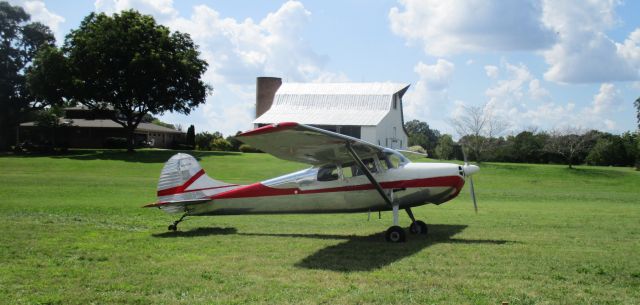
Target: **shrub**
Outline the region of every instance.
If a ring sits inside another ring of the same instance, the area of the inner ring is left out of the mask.
[[[213,140],[212,140],[210,144],[211,150],[216,151],[232,151],[232,146],[230,142],[223,138],[217,138]]]
[[[247,144],[242,144],[239,148],[240,151],[244,153],[261,153],[263,152],[258,149],[254,148]]]

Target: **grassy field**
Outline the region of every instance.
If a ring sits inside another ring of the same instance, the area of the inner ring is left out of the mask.
[[[246,303],[333,304],[373,303],[378,304],[498,304],[503,301],[514,304],[640,304],[640,174],[628,168],[578,167],[572,171],[563,166],[484,163],[475,178],[480,210],[475,216],[466,186],[459,198],[440,206],[427,205],[413,210],[417,217],[430,224],[430,237],[410,236],[405,244],[387,244],[382,234],[392,222],[390,213],[374,214],[368,222],[366,214],[192,217],[181,224],[181,232],[167,233],[166,226],[178,217],[140,206],[154,201],[157,178],[164,162],[174,153],[169,151],[141,151],[132,155],[115,151],[75,151],[69,155],[45,157],[0,156],[0,303],[53,304],[129,303],[150,304],[242,304]],[[196,155],[210,176],[229,182],[248,183],[286,173],[306,166],[278,160],[266,154],[200,153]],[[400,221],[408,227],[408,217],[403,214]]]

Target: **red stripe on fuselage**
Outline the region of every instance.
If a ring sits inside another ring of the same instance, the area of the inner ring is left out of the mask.
[[[185,192],[186,188],[187,188],[192,184],[200,177],[205,174],[204,170],[202,169],[199,171],[182,185],[162,190],[157,191],[157,196],[167,196]]]
[[[375,187],[371,184],[366,184],[307,190],[302,190],[298,188],[274,188],[266,186],[261,183],[252,184],[216,194],[210,197],[212,199],[231,199],[257,197],[279,196],[338,192],[356,191],[365,190],[371,190]],[[427,187],[452,187],[456,188],[456,196],[464,184],[464,180],[458,176],[447,176],[443,177],[439,177],[408,180],[404,180],[380,183],[383,188],[388,189]]]

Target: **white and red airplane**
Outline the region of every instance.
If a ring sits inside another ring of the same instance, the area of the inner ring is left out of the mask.
[[[414,218],[411,208],[429,203],[440,204],[455,198],[469,177],[474,207],[476,203],[471,175],[478,171],[478,167],[467,163],[463,166],[447,163],[412,163],[398,151],[372,144],[362,140],[307,125],[289,122],[264,126],[238,135],[239,140],[265,152],[282,159],[310,164],[310,168],[249,185],[228,184],[208,177],[194,157],[187,154],[179,153],[170,158],[164,165],[157,189],[158,201],[144,207],[156,207],[170,213],[183,213],[182,217],[169,226],[169,230],[176,231],[178,225],[186,216],[264,214],[319,213],[349,213],[393,210],[393,225],[386,231],[385,238],[391,242],[403,242],[406,238],[405,231],[398,224],[399,209],[405,209],[411,219],[410,232],[414,234],[428,234],[427,224]]]

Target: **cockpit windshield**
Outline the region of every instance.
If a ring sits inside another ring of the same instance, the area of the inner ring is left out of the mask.
[[[390,169],[393,168],[397,168],[405,166],[406,164],[411,162],[411,161],[400,153],[396,151],[388,149],[384,149],[384,156],[379,157],[381,161],[381,163],[385,163],[386,167]]]

